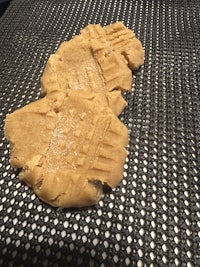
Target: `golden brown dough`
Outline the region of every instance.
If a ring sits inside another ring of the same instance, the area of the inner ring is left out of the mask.
[[[5,136],[9,140],[11,149],[11,166],[21,168],[20,178],[33,188],[36,194],[44,201],[54,206],[63,207],[81,207],[96,204],[102,195],[102,188],[104,184],[112,188],[118,185],[123,176],[123,167],[127,153],[125,148],[128,143],[128,131],[124,124],[117,117],[127,104],[120,92],[131,88],[132,77],[131,70],[137,68],[144,62],[144,52],[140,42],[131,31],[126,28],[121,22],[104,27],[97,25],[90,25],[83,29],[80,34],[70,41],[62,43],[57,52],[50,56],[41,79],[42,89],[45,97],[7,115],[5,126]]]
[[[113,111],[116,115],[119,115],[126,105],[126,102],[121,95],[121,91],[126,91],[131,89],[132,79],[132,75],[131,70],[139,67],[144,61],[144,51],[140,41],[136,38],[134,33],[128,29],[120,21],[105,27],[101,27],[100,25],[89,25],[82,30],[80,35],[74,37],[74,39],[62,43],[56,53],[51,55],[48,61],[41,79],[41,86],[44,94],[55,92],[66,92],[70,90],[83,90],[88,97],[93,93],[98,94],[101,99],[101,104],[105,106],[110,106]],[[116,108],[111,104],[116,102],[118,103]],[[113,93],[117,90],[117,94]]]
[[[127,129],[112,112],[109,108],[103,108],[90,100],[78,97],[76,92],[72,91],[63,101],[58,111],[58,109],[50,105],[49,99],[45,97],[7,116],[5,131],[7,137],[13,145],[11,161],[12,165],[22,169],[19,175],[26,183],[33,187],[36,193],[40,198],[54,206],[65,207],[91,205],[97,203],[102,193],[102,184],[106,184],[111,187],[115,187],[120,182],[122,177],[124,161],[127,154],[125,148],[128,143],[128,136]]]

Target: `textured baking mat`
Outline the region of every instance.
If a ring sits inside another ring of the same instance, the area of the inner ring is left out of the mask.
[[[0,170],[0,266],[88,266],[92,267],[129,266],[171,266],[192,267],[200,266],[200,193],[199,189],[200,167],[200,59],[199,51],[200,41],[200,1],[131,1],[121,0],[115,1],[105,0],[83,1],[19,0],[13,1],[0,20],[0,64],[1,134],[0,149],[1,153]],[[5,115],[41,97],[39,79],[49,55],[57,49],[61,41],[70,39],[89,23],[109,24],[121,19],[126,26],[133,30],[144,45],[146,57],[145,64],[137,71],[133,73],[132,91],[125,95],[128,105],[121,116],[122,121],[127,125],[130,135],[129,155],[125,164],[124,179],[116,189],[106,194],[96,207],[75,210],[62,210],[50,207],[39,200],[29,188],[18,180],[18,171],[9,166],[9,147],[3,133]]]

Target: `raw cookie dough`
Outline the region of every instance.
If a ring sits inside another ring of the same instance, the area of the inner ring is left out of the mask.
[[[41,79],[41,85],[43,93],[45,94],[53,92],[65,92],[71,90],[83,90],[88,97],[93,93],[98,94],[101,99],[101,104],[110,107],[116,115],[120,114],[126,105],[126,102],[121,95],[121,91],[126,91],[131,89],[132,79],[132,69],[137,69],[144,61],[144,51],[141,42],[136,38],[134,33],[128,29],[120,21],[105,27],[98,25],[89,25],[82,30],[80,35],[76,36],[71,40],[62,43],[55,54],[51,55],[47,62],[47,64]]]
[[[63,99],[62,105],[58,108],[51,104],[51,100],[46,97],[38,101],[32,103],[16,111],[8,116],[5,131],[7,137],[13,145],[11,160],[12,166],[23,169],[19,175],[27,184],[31,186],[39,197],[53,206],[66,207],[70,207],[90,205],[97,203],[102,193],[102,184],[106,184],[111,187],[115,187],[121,180],[123,171],[124,161],[127,154],[125,148],[128,143],[128,134],[127,129],[124,125],[113,113],[109,108],[102,107],[90,99],[80,98],[76,92],[72,91],[68,96]]]
[[[70,41],[63,43],[55,54],[50,56],[41,79],[42,89],[45,95],[43,98],[15,111],[7,116],[5,126],[5,136],[10,141],[11,153],[10,163],[13,167],[22,168],[19,177],[27,183],[42,200],[53,206],[62,207],[80,207],[96,204],[102,195],[102,188],[104,184],[112,188],[118,185],[123,176],[123,167],[127,153],[125,148],[128,143],[128,130],[116,115],[120,114],[126,103],[121,94],[121,90],[129,90],[131,86],[132,75],[130,70],[137,68],[143,63],[144,53],[141,44],[132,32],[125,27],[121,22],[104,27],[97,25],[90,25],[81,31],[81,34]]]

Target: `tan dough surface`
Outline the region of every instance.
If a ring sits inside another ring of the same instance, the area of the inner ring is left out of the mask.
[[[130,90],[132,79],[131,69],[137,68],[143,63],[144,53],[140,42],[135,37],[134,33],[126,28],[121,22],[104,27],[97,25],[90,25],[83,29],[80,34],[70,41],[62,43],[57,52],[50,56],[41,79],[42,90],[46,94],[43,98],[15,111],[7,116],[5,126],[5,136],[10,141],[11,155],[10,162],[13,167],[21,168],[20,178],[26,182],[42,200],[54,206],[63,207],[81,207],[96,204],[102,195],[102,189],[104,184],[112,188],[118,185],[122,178],[124,163],[127,153],[125,148],[128,144],[128,130],[116,115],[120,114],[126,103],[121,94],[121,90]]]
[[[116,115],[119,115],[126,105],[126,102],[121,95],[121,91],[126,91],[131,89],[132,79],[132,69],[137,69],[144,61],[144,51],[140,41],[136,38],[134,33],[128,29],[120,22],[115,23],[105,27],[101,27],[100,25],[89,25],[82,30],[80,35],[74,37],[74,39],[62,43],[55,54],[52,54],[49,59],[41,79],[41,85],[44,93],[48,93],[60,91],[65,92],[69,90],[83,90],[88,97],[91,93],[100,94],[102,105],[110,107]]]
[[[106,184],[113,188],[121,181],[123,170],[124,161],[127,155],[125,147],[128,143],[128,134],[127,129],[112,112],[109,108],[103,108],[90,100],[77,97],[77,92],[70,92],[68,97],[65,97],[61,106],[55,111],[54,106],[51,106],[47,97],[30,104],[24,108],[20,109],[8,116],[5,130],[7,137],[13,145],[11,162],[13,166],[23,168],[19,175],[28,184],[33,187],[37,195],[46,202],[55,206],[66,207],[91,205],[97,203],[102,193],[102,184]],[[27,131],[30,132],[28,136]]]

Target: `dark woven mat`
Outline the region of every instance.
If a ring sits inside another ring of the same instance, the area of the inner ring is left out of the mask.
[[[200,53],[200,1],[167,1],[91,0],[87,1],[47,0],[17,0],[12,2],[0,20],[0,63],[1,135],[0,148],[1,154],[0,167],[1,171],[0,182],[0,266],[66,266],[115,267],[136,266],[141,267],[170,266],[192,267],[200,266],[200,171]],[[39,98],[40,94],[39,79],[49,55],[57,49],[61,41],[70,39],[89,23],[109,24],[121,19],[128,28],[133,29],[145,47],[146,56],[145,65],[133,74],[134,80],[132,91],[125,96],[129,104],[120,117],[130,130],[129,156],[125,165],[124,179],[116,189],[105,195],[96,207],[78,210],[62,210],[50,207],[39,200],[25,184],[20,182],[17,176],[18,172],[9,166],[9,147],[3,133],[5,115]]]

